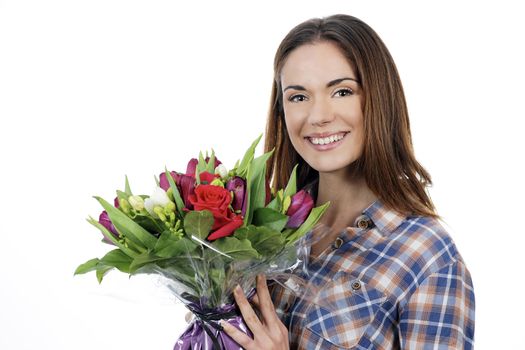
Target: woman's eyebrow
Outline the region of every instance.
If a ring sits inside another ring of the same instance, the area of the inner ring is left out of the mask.
[[[353,82],[359,83],[359,81],[357,79],[348,77],[343,77],[345,78],[341,78],[330,81],[326,86],[329,87],[335,86],[343,81],[348,80],[355,81]]]
[[[290,89],[293,89],[301,91],[306,91],[305,87],[304,87],[300,85],[289,85],[291,86],[287,86],[283,91],[283,94],[286,90]]]
[[[359,83],[359,82],[357,79],[349,77],[345,77],[343,78],[339,78],[331,81],[327,83],[326,87],[331,87],[336,85],[342,82],[342,81],[349,80]],[[289,85],[291,86],[287,86],[283,91],[283,94],[286,90],[291,89],[292,89],[300,91],[306,91],[306,89],[304,86],[298,85]]]

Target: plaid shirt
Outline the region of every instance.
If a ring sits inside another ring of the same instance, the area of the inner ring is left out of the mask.
[[[279,287],[274,288],[272,294],[277,312],[290,331],[291,349],[472,349],[474,334],[474,293],[470,275],[452,240],[437,220],[426,217],[406,217],[385,207],[379,200],[366,209],[356,222],[356,227],[345,230],[330,247],[313,260],[308,262],[309,282],[315,292],[314,301],[294,300],[289,291]]]

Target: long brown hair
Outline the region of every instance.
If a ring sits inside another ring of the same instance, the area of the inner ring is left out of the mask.
[[[364,141],[363,155],[355,162],[356,169],[365,177],[368,186],[381,200],[385,205],[406,215],[419,215],[437,217],[433,203],[425,188],[432,184],[430,174],[416,161],[413,150],[407,107],[401,82],[396,66],[386,46],[372,28],[362,21],[354,17],[346,15],[335,15],[325,18],[315,18],[304,22],[292,29],[282,41],[276,53],[274,63],[274,80],[272,89],[269,115],[266,129],[265,152],[275,149],[273,157],[268,161],[268,173],[274,188],[282,188],[286,185],[294,165],[298,164],[298,188],[314,182],[318,179],[318,172],[309,166],[295,150],[288,135],[284,117],[280,76],[282,68],[289,54],[299,46],[326,40],[337,45],[353,67],[363,91]]]

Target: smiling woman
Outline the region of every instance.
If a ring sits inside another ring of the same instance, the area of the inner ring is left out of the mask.
[[[474,334],[474,294],[470,274],[452,239],[441,224],[426,188],[431,182],[430,176],[414,157],[407,109],[402,86],[395,64],[383,42],[369,26],[357,18],[343,14],[302,22],[288,33],[277,50],[274,65],[274,80],[265,146],[267,151],[276,148],[269,170],[273,173],[273,186],[279,188],[288,181],[294,165],[298,162],[298,183],[313,194],[317,206],[330,201],[330,206],[321,221],[331,229],[312,244],[307,265],[309,283],[318,291],[314,299],[302,299],[277,286],[272,289],[273,305],[266,284],[259,278],[255,306],[260,312],[260,319],[240,291],[234,296],[255,338],[250,338],[225,325],[225,330],[246,349],[350,349],[403,349],[407,348],[472,349]]]
[[[358,159],[362,152],[363,142],[363,131],[362,96],[358,81],[355,76],[352,67],[336,45],[330,42],[321,42],[312,44],[300,46],[289,55],[281,71],[281,83],[283,87],[283,107],[285,119],[290,139],[294,148],[309,165],[318,171],[329,172],[344,168]]]

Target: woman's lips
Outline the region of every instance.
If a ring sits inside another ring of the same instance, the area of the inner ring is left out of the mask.
[[[333,134],[329,136],[323,137],[305,137],[310,146],[319,151],[324,151],[333,149],[337,147],[342,143],[346,136],[350,132],[339,133]]]

